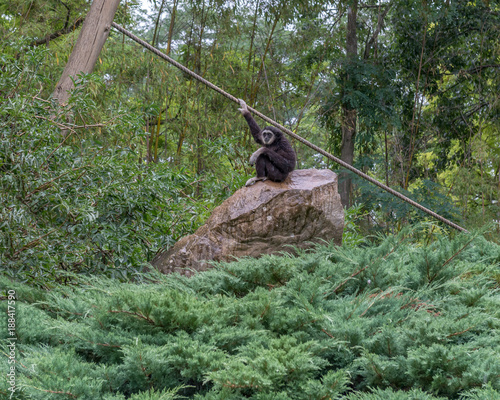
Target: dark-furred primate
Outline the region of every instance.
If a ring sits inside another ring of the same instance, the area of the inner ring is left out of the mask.
[[[261,130],[259,126],[252,116],[245,102],[240,99],[240,106],[239,110],[245,118],[250,128],[250,130],[256,142],[262,147],[252,154],[249,161],[250,165],[255,165],[257,176],[248,180],[246,186],[252,185],[259,181],[264,181],[268,179],[275,182],[281,182],[285,180],[290,172],[294,170],[296,162],[296,155],[290,143],[280,130],[272,126],[268,126]]]

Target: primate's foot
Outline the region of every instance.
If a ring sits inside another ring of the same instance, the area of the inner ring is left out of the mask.
[[[246,187],[254,185],[255,183],[259,181],[264,181],[268,179],[265,177],[253,177],[248,180],[245,185]]]

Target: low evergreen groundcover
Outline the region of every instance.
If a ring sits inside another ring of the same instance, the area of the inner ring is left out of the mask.
[[[406,233],[386,238],[376,245],[357,247],[324,245],[298,255],[269,256],[224,264],[190,278],[174,275],[144,274],[140,282],[124,283],[101,277],[77,277],[73,286],[59,286],[48,292],[4,277],[0,278],[2,347],[0,397],[8,399],[15,382],[14,399],[89,399],[122,400],[191,398],[199,400],[252,398],[261,400],[308,399],[390,400],[403,399],[500,399],[500,268],[500,247],[479,236],[463,235],[423,245]],[[14,314],[8,314],[8,293],[15,293]],[[11,367],[9,353],[15,358],[14,380],[5,378]],[[15,351],[7,345],[14,340],[5,338],[7,332],[15,332]],[[15,328],[6,315],[15,318]]]

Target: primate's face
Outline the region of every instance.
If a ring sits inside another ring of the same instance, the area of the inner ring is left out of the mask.
[[[271,131],[266,129],[262,133],[262,140],[264,144],[265,145],[267,146],[272,144],[275,138],[275,134]]]

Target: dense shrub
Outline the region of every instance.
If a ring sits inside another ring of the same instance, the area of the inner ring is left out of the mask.
[[[494,399],[500,396],[499,274],[500,248],[479,236],[463,235],[452,240],[444,239],[425,246],[413,242],[411,234],[403,234],[363,248],[323,246],[296,256],[271,256],[218,265],[213,269],[190,278],[152,273],[144,276],[143,284],[125,283],[106,278],[78,278],[79,287],[57,287],[49,292],[4,278],[0,280],[1,293],[16,290],[17,381],[19,399],[69,398],[90,399],[157,399],[172,398],[175,393],[196,399],[316,399],[339,398],[367,400],[384,399]],[[2,379],[0,393],[7,394],[8,382]],[[6,318],[2,318],[0,332],[7,332]],[[3,356],[1,369],[7,371],[7,359]],[[2,311],[6,312],[6,302],[2,302]]]
[[[115,109],[106,114],[94,100],[93,91],[104,83],[96,76],[80,76],[68,107],[62,108],[52,101],[38,97],[46,82],[37,70],[45,56],[45,50],[29,51],[18,60],[5,54],[3,69],[0,75],[0,197],[0,272],[37,285],[51,285],[53,281],[67,281],[67,272],[99,273],[118,278],[133,276],[145,266],[160,248],[172,244],[180,237],[195,230],[207,217],[212,209],[233,190],[231,182],[238,186],[245,177],[221,179],[208,174],[202,178],[189,169],[167,162],[145,163],[140,156],[144,122],[141,110]],[[131,137],[127,146],[102,144],[102,140],[115,137]],[[210,181],[205,192],[197,193],[196,182],[202,179]],[[99,114],[106,123],[88,124],[94,114]],[[64,137],[61,128],[67,129]]]

